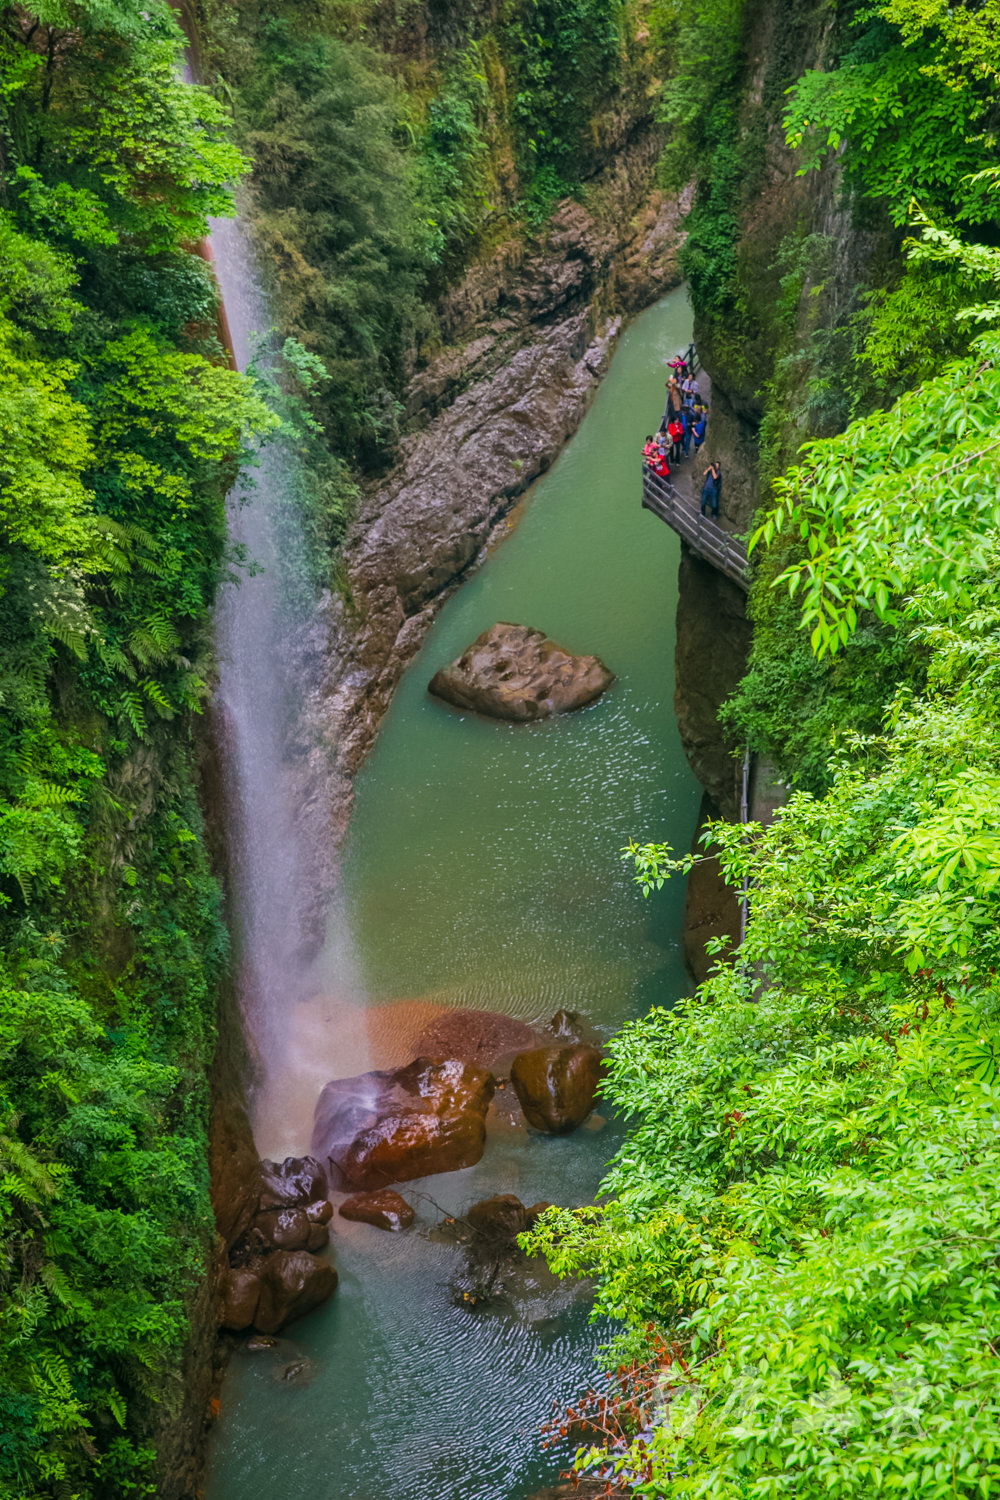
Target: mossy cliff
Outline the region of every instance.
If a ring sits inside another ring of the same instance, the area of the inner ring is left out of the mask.
[[[757,6],[721,0],[688,24],[707,40],[702,65],[672,85],[687,109],[664,158],[667,177],[676,181],[695,162],[698,179],[681,262],[692,288],[696,339],[711,387],[711,419],[705,457],[722,461],[723,515],[731,529],[748,534],[772,484],[807,438],[832,434],[881,394],[858,370],[859,322],[872,295],[899,279],[902,237],[885,210],[851,191],[837,153],[829,156],[818,170],[803,171],[804,153],[787,145],[785,121],[790,90],[807,71],[831,69],[852,42],[858,7],[820,0],[807,6],[772,0]],[[736,816],[738,798],[732,757],[748,738],[747,714],[720,714],[747,667],[751,636],[740,591],[725,583],[726,610],[702,587],[699,570],[686,554],[682,565],[677,648],[677,706],[686,748],[696,773],[727,816]],[[774,654],[800,657],[802,702],[783,705],[787,721],[818,714],[825,689],[805,643],[785,624],[787,612],[761,582],[752,608],[759,627],[777,629],[784,639]],[[773,734],[755,740],[791,775],[793,755],[782,754]],[[881,642],[865,639],[859,649],[879,652]]]
[[[254,159],[250,209],[282,328],[323,359],[330,379],[314,395],[329,449],[351,464],[370,470],[391,461],[414,404],[406,389],[412,376],[503,306],[517,267],[545,232],[557,204],[572,194],[606,233],[644,213],[663,136],[654,119],[663,49],[641,6],[621,0],[497,0],[471,5],[381,3],[265,4],[258,0],[203,0],[204,68],[234,102],[238,129]],[[633,246],[633,276],[641,270],[642,241]],[[657,267],[650,265],[650,282],[639,298],[655,293]],[[537,315],[558,314],[559,300]]]

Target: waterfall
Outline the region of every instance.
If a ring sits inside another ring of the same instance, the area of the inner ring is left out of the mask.
[[[288,489],[294,456],[279,442],[265,449],[258,468],[231,492],[227,508],[230,543],[242,557],[241,566],[220,590],[215,617],[220,672],[214,707],[220,743],[230,871],[230,901],[238,990],[247,1036],[263,1073],[280,1061],[283,1043],[282,1010],[302,992],[307,964],[301,916],[310,860],[294,813],[285,746],[296,709],[290,664],[293,636],[307,623],[304,606],[288,597],[281,580],[306,571],[306,547]],[[253,356],[255,335],[265,335],[271,325],[246,229],[238,219],[213,221],[210,246],[235,364],[243,372]]]

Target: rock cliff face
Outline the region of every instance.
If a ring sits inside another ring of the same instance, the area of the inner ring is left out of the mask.
[[[746,668],[752,630],[746,615],[746,596],[740,588],[682,544],[678,599],[675,662],[675,707],[681,739],[691,767],[722,815],[730,820],[739,816],[741,777],[741,760],[737,747],[719,724],[718,714],[723,703],[736,688]]]
[[[782,123],[787,89],[809,68],[821,68],[837,45],[834,8],[820,4],[793,5],[790,0],[768,0],[743,10],[741,65],[714,107],[730,114],[734,126],[718,161],[702,161],[691,225],[698,220],[722,240],[732,226],[732,251],[718,260],[719,276],[694,288],[695,339],[712,389],[705,457],[723,463],[723,523],[737,532],[751,532],[758,509],[769,500],[771,479],[786,468],[805,439],[839,430],[849,416],[840,378],[852,346],[840,333],[858,304],[858,292],[876,275],[890,238],[886,226],[855,223],[834,157],[820,170],[798,176],[799,160],[786,145]],[[743,596],[684,552],[677,623],[676,704],[684,745],[694,772],[725,816],[735,816],[733,748],[718,727],[717,712],[745,672],[751,637]],[[724,167],[723,152],[741,168],[729,174],[729,202],[722,202],[717,187],[710,216],[704,208]]]

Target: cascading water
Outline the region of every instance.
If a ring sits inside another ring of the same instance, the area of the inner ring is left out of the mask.
[[[265,449],[257,470],[234,489],[228,504],[229,541],[241,561],[235,575],[221,589],[215,615],[220,676],[214,706],[223,760],[225,812],[228,839],[232,919],[238,992],[247,1035],[261,1073],[281,1065],[283,1037],[280,1010],[302,989],[307,963],[303,919],[310,864],[303,833],[295,817],[285,746],[296,709],[288,667],[295,637],[308,624],[308,608],[285,581],[307,574],[306,550],[290,488],[289,468],[296,460],[279,442]],[[270,324],[246,229],[238,218],[213,222],[210,244],[234,361],[245,372]]]

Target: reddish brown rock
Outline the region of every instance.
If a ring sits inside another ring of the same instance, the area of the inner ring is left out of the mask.
[[[407,1228],[413,1223],[415,1216],[412,1206],[397,1193],[389,1188],[377,1192],[355,1195],[345,1201],[339,1208],[340,1215],[350,1221],[364,1222],[384,1230],[395,1231]]]
[[[221,1300],[220,1323],[222,1327],[231,1331],[241,1331],[253,1325],[261,1292],[261,1280],[259,1275],[250,1270],[227,1268],[221,1284]]]
[[[498,1013],[480,1009],[462,1008],[441,1014],[425,1028],[417,1040],[415,1050],[424,1056],[458,1058],[492,1069],[502,1059],[539,1044],[543,1038],[535,1028],[520,1020]]]
[[[306,1248],[312,1226],[303,1208],[295,1207],[261,1212],[254,1217],[253,1227],[259,1231],[270,1249],[296,1250]]]
[[[500,622],[481,634],[454,663],[434,674],[428,691],[456,706],[496,718],[521,722],[533,721],[586,706],[602,695],[614,680],[614,675],[597,656],[571,654],[535,628]]]
[[[233,1098],[221,1098],[213,1105],[210,1136],[209,1157],[212,1203],[218,1231],[229,1250],[247,1229],[257,1208],[262,1186],[261,1167],[248,1118],[242,1106]]]
[[[601,1054],[596,1048],[582,1044],[557,1047],[541,1047],[519,1054],[512,1065],[511,1079],[528,1123],[537,1129],[551,1133],[565,1133],[578,1127],[592,1111],[600,1078]]]
[[[287,1324],[311,1312],[329,1300],[338,1285],[338,1273],[330,1263],[305,1252],[278,1250],[264,1261],[259,1273],[260,1294],[253,1322],[258,1331],[267,1334],[274,1334]]]
[[[329,1243],[330,1237],[329,1223],[310,1223],[308,1237],[305,1248],[309,1253],[316,1254]]]
[[[516,1196],[509,1194],[498,1194],[474,1204],[464,1216],[476,1232],[491,1238],[512,1239],[526,1228],[526,1208]]]
[[[286,1158],[281,1164],[266,1160],[262,1162],[263,1184],[260,1202],[261,1209],[303,1206],[325,1198],[328,1190],[327,1172],[323,1165],[313,1157],[298,1158]]]
[[[345,1189],[375,1189],[423,1176],[473,1165],[481,1158],[485,1142],[485,1115],[495,1087],[491,1073],[456,1059],[438,1061],[423,1057],[403,1068],[327,1083],[317,1102],[311,1150],[329,1159],[332,1177]]]

